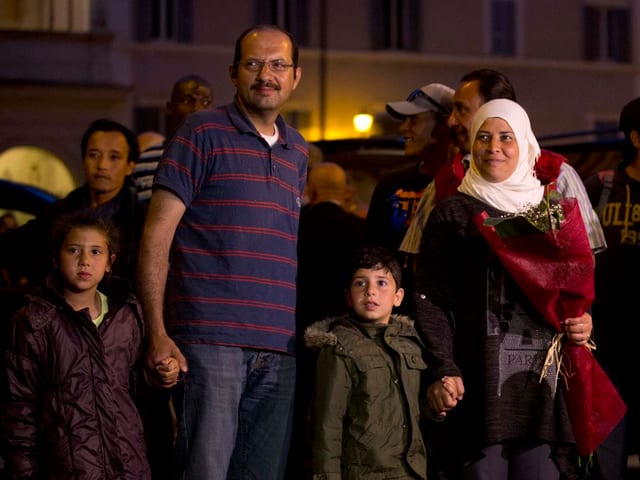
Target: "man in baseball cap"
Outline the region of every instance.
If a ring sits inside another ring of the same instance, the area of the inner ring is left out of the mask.
[[[392,116],[399,119],[404,119],[406,116],[413,115],[429,111],[435,111],[449,115],[452,108],[452,103],[454,90],[448,86],[438,83],[433,83],[414,90],[404,101],[388,102],[386,105],[387,112]]]
[[[419,201],[424,190],[432,180],[437,170],[448,160],[451,145],[450,132],[446,122],[452,108],[454,89],[439,83],[432,83],[412,91],[406,100],[386,103],[386,110],[393,117],[400,120],[399,131],[404,140],[405,155],[416,159],[415,165],[388,176],[381,180],[374,190],[367,214],[365,234],[366,243],[381,245],[393,251],[397,251],[414,216]],[[403,286],[406,290],[411,288],[411,271],[403,272]],[[402,306],[402,313],[412,314],[412,302]],[[401,264],[406,265],[406,258],[399,253]],[[410,293],[407,298],[413,298]]]
[[[438,83],[433,83],[411,91],[406,100],[386,103],[386,110],[391,116],[402,121],[399,130],[405,141],[405,155],[410,156],[421,156],[429,146],[439,141],[441,137],[448,135],[445,124],[438,121],[451,113],[454,90],[448,86]]]

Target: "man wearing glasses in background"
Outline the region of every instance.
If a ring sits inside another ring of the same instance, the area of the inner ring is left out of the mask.
[[[296,248],[299,216],[307,167],[308,147],[301,135],[285,123],[279,112],[301,79],[297,46],[290,34],[273,25],[257,25],[242,33],[236,43],[234,60],[228,71],[237,92],[233,104],[191,114],[171,137],[156,174],[139,257],[139,294],[142,301],[149,342],[146,367],[153,368],[169,357],[177,358],[184,376],[184,395],[178,410],[177,466],[179,478],[203,480],[254,479],[274,480],[283,478],[290,438],[295,384],[295,358]],[[168,326],[165,330],[163,306],[167,305]],[[168,277],[167,302],[163,297]]]
[[[388,102],[386,106],[387,112],[393,117],[400,120],[399,133],[404,139],[404,150],[407,157],[415,158],[415,165],[383,178],[377,185],[372,196],[366,219],[365,243],[380,245],[398,253],[400,263],[403,268],[403,288],[409,292],[405,297],[410,300],[400,307],[399,313],[409,314],[413,319],[412,270],[410,256],[399,252],[399,247],[416,212],[416,208],[425,189],[441,166],[445,164],[452,155],[450,132],[446,122],[452,108],[454,89],[442,84],[433,83],[414,90],[405,101]]]

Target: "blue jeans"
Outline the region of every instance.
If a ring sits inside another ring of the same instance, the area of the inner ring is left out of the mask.
[[[295,357],[285,354],[232,347],[198,344],[182,344],[180,348],[188,363],[189,370],[185,376],[182,402],[178,402],[178,420],[179,424],[176,451],[179,478],[186,480],[239,480],[243,479],[280,480],[284,475],[292,428],[293,404],[295,385]]]

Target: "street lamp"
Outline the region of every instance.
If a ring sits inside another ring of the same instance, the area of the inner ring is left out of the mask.
[[[353,118],[353,122],[355,130],[361,134],[368,134],[372,128],[373,120],[373,115],[366,113],[358,113]]]

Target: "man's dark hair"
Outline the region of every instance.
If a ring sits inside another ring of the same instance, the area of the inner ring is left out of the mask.
[[[275,31],[280,32],[286,35],[291,43],[292,51],[292,58],[294,78],[296,77],[296,69],[298,65],[299,53],[299,49],[297,44],[291,33],[276,25],[266,24],[259,24],[251,27],[242,32],[236,41],[233,62],[233,73],[234,77],[237,76],[238,65],[242,57],[242,41],[251,33],[259,31]]]
[[[213,91],[211,86],[209,82],[204,78],[196,74],[188,74],[181,77],[175,81],[172,88],[171,99],[173,100],[176,96],[178,92],[179,87],[183,84],[190,82],[194,82],[201,86],[208,88],[211,91]]]
[[[396,284],[396,289],[400,289],[402,277],[400,265],[394,253],[390,250],[380,246],[369,245],[359,248],[353,255],[350,266],[348,270],[349,274],[346,284],[348,286],[354,273],[359,269],[363,269],[386,270],[390,272]]]
[[[629,140],[631,132],[634,131],[640,132],[640,97],[637,98],[625,104],[621,111],[619,121],[619,128],[624,134],[626,139]]]
[[[619,128],[624,134],[625,140],[622,151],[623,157],[623,163],[625,166],[631,163],[637,156],[637,151],[632,142],[630,136],[632,131],[640,132],[640,97],[639,97],[625,104],[621,111],[619,119]]]
[[[110,132],[118,132],[122,133],[126,140],[129,148],[128,162],[137,162],[139,155],[139,149],[136,134],[132,131],[123,125],[110,119],[104,118],[93,121],[83,135],[81,142],[81,153],[83,160],[86,154],[87,146],[90,137],[97,131]]]
[[[508,99],[516,102],[516,97],[515,90],[507,76],[495,70],[489,69],[478,69],[464,75],[461,79],[462,83],[478,81],[478,91],[485,103],[491,100],[498,99]]]

